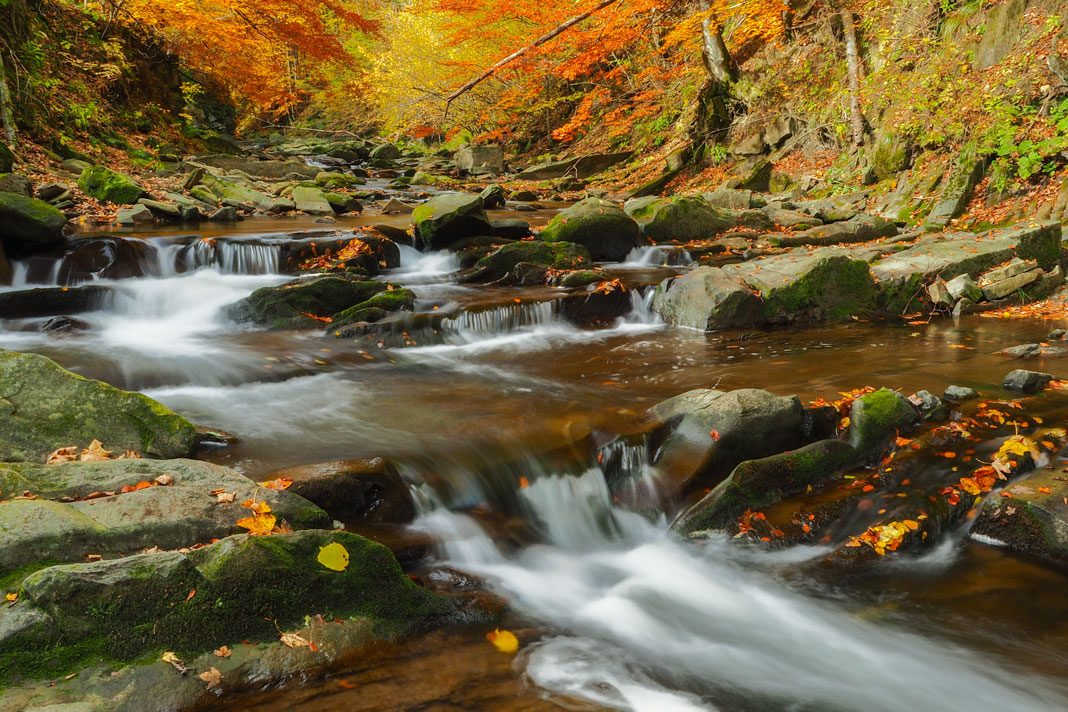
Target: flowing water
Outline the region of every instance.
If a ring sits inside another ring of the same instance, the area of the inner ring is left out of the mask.
[[[316,332],[266,333],[229,322],[224,308],[260,287],[284,282],[278,249],[295,230],[317,228],[312,223],[252,221],[205,241],[166,233],[110,236],[140,249],[140,275],[78,274],[67,261],[17,265],[17,287],[87,282],[113,287],[111,298],[83,318],[86,331],[41,334],[38,320],[0,321],[0,347],[44,353],[81,373],[147,392],[196,421],[237,433],[242,442],[210,456],[256,479],[282,466],[368,456],[392,457],[416,490],[423,513],[408,533],[437,540],[435,559],[483,579],[512,604],[506,623],[520,634],[524,646],[515,660],[494,651],[477,630],[446,630],[370,653],[365,665],[334,678],[220,703],[220,710],[526,710],[558,708],[646,710],[1062,710],[1068,708],[1068,577],[968,539],[964,528],[922,557],[903,556],[848,570],[828,565],[822,547],[798,547],[769,551],[731,541],[681,542],[666,532],[671,511],[682,504],[664,495],[663,473],[650,466],[639,432],[646,407],[697,387],[762,388],[812,399],[863,385],[936,391],[954,382],[990,393],[1011,365],[995,351],[1041,338],[1054,325],[1036,321],[946,320],[924,328],[860,323],[824,328],[703,334],[665,328],[650,311],[648,284],[685,267],[686,255],[653,249],[631,256],[621,270],[633,282],[631,314],[604,328],[582,329],[559,316],[552,288],[470,287],[451,282],[456,258],[402,248],[402,267],[383,277],[414,289],[420,309],[441,313],[433,329],[397,344],[390,340],[338,340]],[[1066,410],[1051,395],[1043,407],[1063,418]]]

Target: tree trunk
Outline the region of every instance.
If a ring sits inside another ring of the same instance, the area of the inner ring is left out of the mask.
[[[3,129],[5,138],[12,150],[15,146],[16,138],[15,124],[12,100],[2,56],[0,56],[0,125]]]
[[[853,142],[856,147],[864,144],[866,129],[866,120],[863,113],[860,100],[860,84],[862,76],[862,69],[856,33],[854,17],[852,12],[844,8],[840,12],[845,43],[851,110],[851,128]]]
[[[737,78],[736,72],[719,27],[714,27],[707,16],[702,23],[702,60],[708,76],[698,96],[698,104],[695,118],[690,128],[689,135],[691,143],[691,158],[697,158],[700,153],[708,144],[722,141],[731,122],[728,104],[730,93],[730,84]],[[709,2],[702,2],[702,10],[709,10]]]

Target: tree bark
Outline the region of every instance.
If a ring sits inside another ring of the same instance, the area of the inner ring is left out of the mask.
[[[501,68],[523,56],[533,49],[549,41],[598,12],[620,1],[618,0],[603,0],[598,5],[590,10],[573,17],[554,28],[531,43],[494,64],[484,72],[455,91],[446,98],[447,105],[451,105],[453,101],[472,89],[482,82],[489,78]]]
[[[840,14],[845,42],[850,100],[851,128],[853,144],[858,147],[864,144],[866,129],[866,120],[862,110],[860,98],[860,84],[863,70],[861,64],[853,13],[849,10],[842,8]]]
[[[2,56],[0,56],[0,120],[7,142],[11,148],[15,148],[16,138],[15,124],[12,100]]]
[[[724,138],[731,122],[729,110],[730,84],[737,79],[737,74],[719,27],[715,27],[707,16],[702,23],[702,60],[708,76],[698,95],[698,104],[695,118],[690,128],[691,160],[696,158],[704,147]],[[709,11],[709,2],[705,1],[701,6],[704,11]]]

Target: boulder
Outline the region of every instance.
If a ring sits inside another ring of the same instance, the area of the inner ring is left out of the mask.
[[[82,172],[78,180],[78,186],[86,195],[101,201],[121,205],[131,205],[137,202],[140,198],[148,197],[147,191],[130,177],[99,166],[91,166]]]
[[[785,208],[779,203],[772,203],[762,209],[774,226],[795,231],[805,231],[823,225],[822,220],[803,212]]]
[[[333,215],[335,211],[324,192],[318,188],[306,186],[296,186],[292,192],[292,197],[296,210],[312,215]]]
[[[643,243],[639,224],[617,205],[597,198],[587,198],[556,215],[539,235],[539,239],[548,242],[569,242],[583,245],[595,261],[623,261],[632,250]]]
[[[194,449],[196,432],[194,425],[159,403],[141,394],[123,391],[107,384],[85,378],[64,369],[51,360],[39,355],[0,351],[0,436],[0,461],[41,461],[56,449],[69,446],[86,447],[94,439],[102,442],[106,448],[119,451],[132,450],[154,457],[168,458],[189,456]]]
[[[678,516],[671,528],[677,533],[685,537],[701,531],[722,529],[733,523],[746,511],[761,511],[788,497],[798,495],[839,477],[841,473],[857,464],[857,453],[848,443],[838,440],[822,440],[790,452],[781,453],[757,460],[750,460],[740,463],[727,478],[696,504]]]
[[[278,199],[243,184],[206,174],[201,179],[203,187],[207,189],[207,195],[194,193],[194,197],[204,202],[229,203],[229,207],[245,207],[263,210],[268,212],[277,211],[280,207]]]
[[[1021,369],[1017,369],[1008,373],[1003,380],[1003,387],[1008,390],[1014,391],[1026,394],[1033,394],[1045,390],[1054,378],[1051,374],[1038,372],[1029,371]]]
[[[582,327],[610,325],[631,312],[633,308],[633,304],[630,290],[620,285],[606,285],[602,288],[592,285],[568,296],[558,302],[557,313],[563,318]]]
[[[345,275],[330,275],[306,280],[298,280],[275,287],[265,287],[257,290],[245,299],[229,307],[228,314],[237,322],[249,322],[274,330],[287,329],[318,328],[332,320],[335,315],[367,301],[377,294],[389,288],[384,282],[362,281]]]
[[[489,209],[504,208],[506,203],[505,190],[499,185],[489,185],[481,192],[480,197],[482,198],[485,209]]]
[[[25,176],[16,174],[4,173],[0,173],[0,193],[12,193],[29,197],[33,197],[33,183]]]
[[[894,444],[896,437],[905,433],[920,421],[920,414],[917,408],[903,396],[888,389],[884,388],[860,397],[853,402],[850,416],[849,443],[865,463],[877,463]]]
[[[1038,557],[1063,568],[1068,566],[1068,490],[1060,467],[1052,466],[1034,472],[1029,476],[1010,485],[1005,490],[1012,498],[991,496],[982,504],[970,535],[985,543],[995,543],[1017,553]]]
[[[382,161],[393,161],[402,157],[402,152],[399,147],[393,144],[382,144],[371,149],[369,155],[370,159]]]
[[[376,523],[407,524],[415,518],[416,510],[410,489],[392,464],[380,458],[321,463],[294,467],[278,471],[266,476],[267,481],[282,478],[293,480],[288,491],[301,496],[325,510],[330,516],[347,524],[360,523]]]
[[[655,243],[682,242],[712,238],[738,225],[737,221],[725,210],[713,207],[699,196],[655,199],[643,205],[632,205],[628,212],[641,226],[645,235]],[[630,202],[642,202],[647,199],[638,199]]]
[[[473,282],[487,282],[499,280],[510,274],[519,263],[535,264],[559,270],[571,270],[587,267],[592,264],[591,257],[585,248],[577,244],[566,242],[547,242],[538,240],[505,244],[481,259],[476,263],[474,272],[463,280]]]
[[[877,216],[866,214],[860,214],[847,221],[818,226],[797,234],[783,236],[775,240],[780,246],[787,247],[805,245],[828,245],[857,243],[873,241],[898,234],[898,227],[891,221]]]
[[[752,190],[722,188],[715,191],[703,194],[703,197],[707,203],[715,207],[736,210],[746,210],[755,207]]]
[[[532,235],[531,225],[526,221],[518,219],[502,219],[498,220],[491,220],[493,232],[493,236],[502,238],[518,240]]]
[[[944,390],[943,399],[952,403],[960,403],[979,398],[979,394],[973,389],[966,387],[951,385]]]
[[[438,250],[448,248],[451,244],[468,237],[492,234],[492,226],[485,212],[481,196],[458,193],[443,193],[417,207],[412,213],[412,221],[417,235],[425,250]]]
[[[86,285],[81,287],[65,288],[61,287],[41,288],[13,291],[0,291],[0,319],[21,319],[47,317],[83,313],[97,310],[107,303],[112,293],[112,288],[98,285]]]
[[[392,312],[409,311],[413,308],[415,301],[415,294],[410,289],[394,289],[391,284],[386,290],[378,292],[366,300],[334,315],[332,324],[329,329],[336,336],[347,336],[347,333],[336,331],[342,327],[358,323],[371,323],[379,321]]]
[[[65,241],[63,230],[67,222],[65,215],[55,208],[45,202],[17,194],[0,192],[0,244],[8,255],[16,258],[39,252],[49,251],[61,247]]]
[[[570,177],[582,180],[602,172],[632,157],[631,151],[622,153],[594,154],[540,164],[521,171],[516,180],[544,181],[566,177]]]
[[[352,188],[363,185],[367,182],[364,178],[342,173],[324,171],[319,173],[315,177],[315,181],[317,185],[325,190],[334,190]]]
[[[132,207],[120,209],[116,214],[115,220],[119,225],[126,226],[149,224],[154,223],[155,217],[151,209],[143,205],[136,205]]]
[[[504,150],[499,146],[480,146],[468,145],[459,149],[456,153],[454,159],[457,168],[464,170],[473,175],[484,175],[489,174],[498,175],[504,172]]]
[[[805,444],[803,407],[798,397],[781,397],[763,390],[748,389],[726,392],[708,389],[691,391],[658,404],[650,410],[650,415],[659,425],[659,436],[662,442],[656,464],[658,470],[684,484],[695,475],[704,475],[709,483],[717,483],[743,461],[762,458],[800,447]]]
[[[166,202],[142,198],[138,201],[140,205],[149,209],[155,217],[165,221],[176,222],[183,220],[182,205],[176,202]]]
[[[698,268],[676,279],[666,281],[657,288],[652,307],[668,324],[705,331],[745,327],[763,323],[763,301],[739,278],[726,274],[722,269],[705,266]]]
[[[327,192],[323,194],[335,214],[344,215],[354,213],[361,213],[363,210],[363,205],[353,196],[346,194],[334,192]]]

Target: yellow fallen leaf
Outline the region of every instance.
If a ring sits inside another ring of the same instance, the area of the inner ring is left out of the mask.
[[[326,568],[335,571],[343,571],[349,566],[349,554],[345,547],[337,542],[333,542],[321,548],[316,560]]]
[[[486,638],[501,652],[506,653],[515,653],[519,648],[518,640],[512,632],[505,630],[496,629],[486,634]]]
[[[162,661],[170,664],[180,673],[184,675],[188,670],[188,669],[184,662],[173,652],[164,652],[161,657]]]
[[[83,462],[102,461],[111,459],[112,453],[104,448],[102,444],[99,440],[93,440],[88,447],[79,454],[78,460]]]
[[[19,594],[16,592],[10,592],[5,595],[5,600],[10,603],[14,603],[18,600]]]
[[[47,459],[46,464],[51,465],[60,464],[76,460],[78,455],[79,449],[75,446],[60,448],[52,452]]]
[[[206,683],[209,688],[217,687],[221,685],[222,677],[221,672],[212,666],[209,670],[199,674],[198,677]]]
[[[253,516],[242,518],[236,521],[237,526],[249,531],[250,535],[265,536],[271,534],[274,529],[276,523],[276,519],[273,515],[267,514],[257,514]]]
[[[212,652],[214,655],[221,658],[228,658],[231,656],[232,652],[229,647],[224,645]]]

